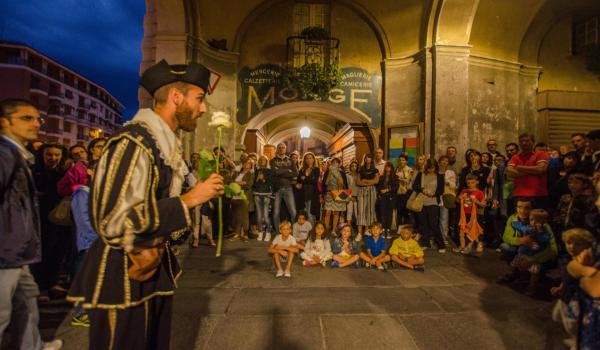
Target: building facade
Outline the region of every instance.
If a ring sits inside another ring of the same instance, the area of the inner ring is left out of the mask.
[[[225,0],[216,2],[205,0],[147,0],[141,70],[163,58],[173,64],[192,61],[200,62],[222,74],[218,89],[209,99],[209,111],[222,110],[231,114],[235,121],[234,128],[227,131],[228,148],[260,152],[264,146],[294,137],[304,125],[313,129],[312,137],[328,144],[330,153],[341,154],[344,159],[362,156],[356,146],[358,135],[370,148],[385,147],[388,158],[395,158],[399,153],[441,155],[450,144],[462,152],[469,148],[485,149],[486,140],[493,137],[500,145],[515,141],[520,132],[529,132],[553,146],[568,144],[571,132],[585,132],[600,126],[600,81],[598,73],[587,69],[586,49],[598,45],[600,4],[597,0],[564,1],[560,0],[338,0],[332,1],[272,0]],[[304,99],[282,81],[287,69],[303,64],[315,50],[303,29],[321,27],[327,34],[317,63],[335,56],[343,74],[326,99]],[[205,117],[195,134],[188,137],[187,151],[215,145],[215,133],[210,131]],[[149,96],[140,90],[140,104],[148,106]],[[304,57],[296,55],[304,50]]]
[[[18,43],[0,42],[0,76],[2,80],[0,84],[0,98],[23,98],[31,101],[38,107],[45,123],[40,132],[40,138],[46,142],[56,142],[68,146],[87,143],[91,137],[106,136],[113,134],[122,124],[121,116],[123,105],[107,91],[99,85],[30,47]]]

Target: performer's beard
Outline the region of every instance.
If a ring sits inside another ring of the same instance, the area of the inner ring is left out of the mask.
[[[179,128],[185,131],[190,132],[194,131],[196,128],[196,118],[194,118],[194,111],[185,100],[183,103],[176,107],[175,116],[179,126]]]

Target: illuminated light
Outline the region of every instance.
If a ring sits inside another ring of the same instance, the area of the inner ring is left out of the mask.
[[[301,138],[310,138],[311,130],[310,128],[305,126],[300,129],[300,134]]]

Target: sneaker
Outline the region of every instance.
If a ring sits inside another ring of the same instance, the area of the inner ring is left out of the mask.
[[[339,268],[339,262],[334,260],[333,262],[332,260],[331,267],[334,268]]]
[[[265,243],[266,242],[270,242],[271,240],[271,233],[269,232],[267,232],[264,238]]]
[[[73,326],[90,327],[90,322],[89,317],[87,313],[82,313],[81,315],[73,316],[71,320],[71,325]]]
[[[497,248],[495,249],[496,253],[502,253],[502,249],[501,248]]]
[[[280,277],[284,276],[284,271],[280,269],[281,270],[278,270],[276,274],[276,278],[280,278]]]
[[[413,270],[421,272],[425,272],[425,266],[423,265],[415,265],[417,266],[413,266]]]
[[[326,267],[326,261],[323,260],[321,263],[322,267]]]
[[[287,278],[291,278],[291,272],[290,270],[286,270],[284,274],[285,277]]]
[[[355,239],[356,242],[358,242],[362,240],[362,235],[360,234],[358,234]]]
[[[462,253],[462,248],[458,247],[456,247],[451,250],[455,253]]]
[[[233,237],[229,238],[229,241],[236,241],[241,239],[241,235],[239,234],[235,234]]]
[[[385,271],[386,270],[383,264],[377,267],[377,269],[381,271]]]
[[[365,263],[365,267],[366,269],[370,269],[371,268],[371,264],[367,263]]]
[[[63,344],[62,340],[58,339],[56,339],[50,342],[44,342],[43,345],[42,349],[45,350],[59,350],[62,348]]]
[[[303,266],[306,267],[310,267],[311,265],[310,261],[306,260],[303,261]]]
[[[263,239],[264,232],[263,231],[259,231],[261,232],[258,232],[257,241],[262,241]]]
[[[443,254],[447,252],[448,251],[444,248],[440,249],[438,249],[438,253]]]

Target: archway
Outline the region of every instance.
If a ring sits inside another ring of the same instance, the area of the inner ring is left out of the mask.
[[[324,102],[305,102],[290,102],[263,110],[249,121],[240,134],[239,141],[246,145],[247,150],[260,151],[261,146],[268,144],[276,144],[294,138],[298,138],[300,129],[305,126],[311,128],[311,138],[327,145],[330,151],[336,153],[347,147],[355,146],[352,132],[344,137],[340,136],[357,128],[361,129],[360,135],[368,134],[357,142],[362,142],[357,153],[372,150],[374,137],[372,129],[367,126],[371,124],[371,118],[359,111],[332,103]],[[335,138],[340,140],[333,144]]]

